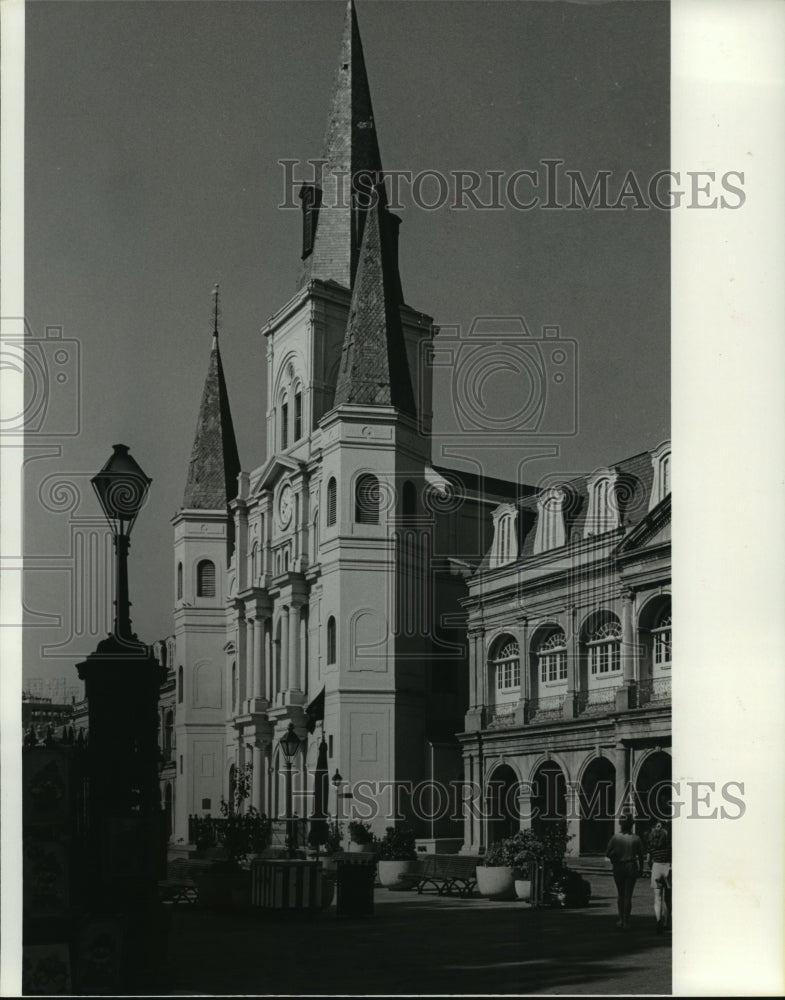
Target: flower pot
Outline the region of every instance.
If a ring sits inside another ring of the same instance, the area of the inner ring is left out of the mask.
[[[494,900],[510,900],[515,898],[515,869],[511,867],[490,867],[478,865],[476,871],[478,891],[485,897]]]
[[[374,845],[371,842],[362,844],[351,841],[349,845],[349,852],[354,853],[375,853]]]
[[[408,860],[383,860],[378,862],[378,875],[382,886],[391,889],[399,887],[403,887],[406,883],[403,877],[411,871],[415,862]]]
[[[531,879],[518,879],[516,878],[514,882],[515,895],[519,900],[530,901],[531,899]]]

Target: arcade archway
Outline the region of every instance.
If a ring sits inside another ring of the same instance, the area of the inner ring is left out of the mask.
[[[580,854],[604,854],[609,840],[614,832],[615,795],[616,773],[614,765],[605,757],[597,757],[590,762],[582,776],[579,792],[580,814]]]

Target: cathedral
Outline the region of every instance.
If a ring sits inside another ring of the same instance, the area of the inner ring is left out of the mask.
[[[649,819],[671,774],[670,443],[548,490],[470,474],[431,462],[433,319],[406,304],[398,268],[399,220],[387,206],[373,109],[353,0],[349,0],[321,158],[325,164],[321,182],[301,185],[302,245],[298,290],[263,326],[267,385],[266,460],[258,469],[244,469],[237,448],[219,344],[217,293],[212,345],[181,508],[174,517],[174,634],[156,650],[170,673],[161,698],[162,797],[172,842],[189,842],[189,817],[218,816],[241,770],[250,777],[250,804],[269,817],[285,816],[287,771],[279,742],[292,726],[301,743],[292,769],[295,813],[309,817],[318,746],[324,739],[337,793],[327,812],[369,822],[377,835],[394,819],[406,818],[429,850],[474,852],[545,814],[567,819],[573,854],[600,850],[621,807]],[[605,788],[608,807],[601,816],[586,812]],[[460,802],[443,791],[460,786]]]
[[[427,356],[435,332],[432,318],[406,305],[398,269],[398,218],[387,209],[376,127],[354,4],[349,0],[322,153],[323,185],[303,185],[301,192],[303,244],[297,292],[264,325],[267,396],[265,463],[245,470],[238,454],[219,344],[218,314],[182,504],[174,519],[174,637],[167,643],[174,707],[162,716],[162,733],[170,740],[164,794],[174,839],[187,840],[188,816],[216,815],[238,769],[251,767],[251,804],[269,816],[284,815],[284,782],[278,741],[292,723],[302,742],[294,779],[296,812],[305,817],[318,742],[325,736],[330,771],[337,771],[356,798],[346,816],[367,820],[381,833],[391,817],[390,783],[411,787],[460,779],[463,763],[457,738],[468,703],[467,650],[458,601],[467,595],[466,577],[491,543],[490,507],[516,499],[516,486],[431,465],[431,372]],[[461,835],[462,823],[448,816],[417,831],[435,838]],[[358,182],[346,199],[336,186],[345,177],[364,179],[364,197]],[[399,806],[415,823],[410,798]]]

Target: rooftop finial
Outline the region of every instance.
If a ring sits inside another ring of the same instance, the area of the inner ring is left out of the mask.
[[[213,289],[214,305],[214,329],[213,334],[216,338],[218,335],[219,299],[219,285],[217,282]]]

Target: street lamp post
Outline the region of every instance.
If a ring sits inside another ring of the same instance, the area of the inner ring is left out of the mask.
[[[335,788],[336,798],[336,824],[340,817],[339,803],[340,791],[340,787],[343,780],[342,776],[337,768],[331,782]]]
[[[128,580],[128,555],[131,529],[144,503],[151,482],[124,445],[114,445],[113,454],[91,481],[113,534],[116,555],[114,623],[112,631],[77,668],[79,677],[84,680],[88,705],[89,742],[87,748],[89,840],[94,859],[90,869],[91,897],[95,906],[118,905],[138,907],[155,898],[165,850],[159,787],[158,728],[158,696],[166,671],[154,657],[151,649],[132,632]]]
[[[301,741],[294,730],[294,724],[290,721],[286,733],[280,738],[279,744],[286,763],[286,785],[285,792],[286,796],[287,846],[287,852],[290,859],[294,857],[296,844],[296,837],[294,829],[292,802],[292,766],[300,746]]]

